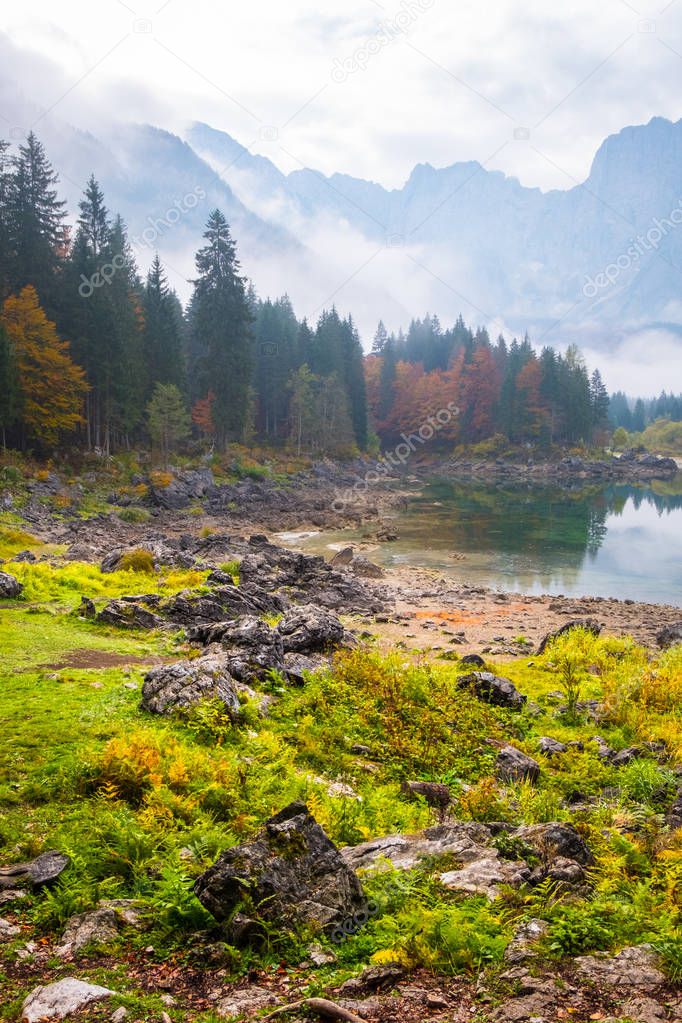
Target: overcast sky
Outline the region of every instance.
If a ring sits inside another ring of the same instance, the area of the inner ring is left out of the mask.
[[[0,28],[23,55],[15,71],[17,83],[32,99],[66,119],[94,127],[111,117],[151,121],[176,131],[192,120],[205,120],[273,159],[285,171],[306,164],[328,173],[341,171],[393,186],[401,185],[417,162],[441,166],[469,158],[518,177],[527,186],[567,188],[587,175],[595,150],[606,135],[659,114],[676,121],[682,114],[682,0],[575,0],[560,11],[543,0],[483,2],[479,0],[328,0],[324,8],[306,0],[256,0],[232,4],[195,0],[73,0],[57,5],[51,0],[2,5]]]

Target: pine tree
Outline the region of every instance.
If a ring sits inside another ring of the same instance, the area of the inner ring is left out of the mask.
[[[382,320],[380,320],[373,341],[372,350],[372,354],[376,354],[381,355],[388,340],[388,333]]]
[[[201,390],[205,394],[209,387],[215,392],[213,415],[218,441],[223,446],[228,439],[241,439],[247,423],[250,403],[250,388],[254,359],[251,314],[244,279],[240,274],[235,245],[223,214],[217,209],[210,215],[204,237],[207,243],[196,255],[196,264],[199,276],[194,282],[195,288],[191,309],[192,330],[200,353],[198,366]]]
[[[13,259],[10,214],[10,199],[12,183],[12,163],[9,153],[9,142],[0,139],[0,302],[4,301],[10,291],[12,276],[12,265]]]
[[[176,294],[170,289],[158,254],[156,254],[147,276],[143,294],[144,331],[145,393],[150,396],[156,383],[173,384],[181,390],[184,383],[183,334],[182,308]]]
[[[55,312],[57,299],[57,272],[64,258],[67,237],[63,223],[65,202],[59,200],[55,186],[58,182],[58,176],[47,158],[44,148],[32,131],[14,159],[8,198],[9,245],[12,256],[10,279],[10,288],[14,293],[27,285],[32,285],[38,293],[39,299],[51,315]]]
[[[590,403],[592,432],[604,429],[608,422],[610,402],[608,393],[598,369],[595,369],[590,380]]]
[[[189,437],[191,430],[191,421],[181,393],[174,384],[157,383],[146,410],[148,426],[152,441],[160,450],[164,464],[168,464],[170,454],[174,452],[178,444]]]

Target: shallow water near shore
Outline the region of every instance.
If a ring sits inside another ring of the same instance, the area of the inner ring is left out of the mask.
[[[673,481],[644,485],[593,485],[571,489],[549,486],[501,484],[433,479],[421,484],[404,509],[394,513],[390,520],[399,534],[399,540],[366,551],[370,559],[387,568],[408,565],[431,568],[456,581],[520,593],[611,597],[682,606],[682,474]],[[359,543],[372,529],[366,528],[301,537],[294,546],[328,555],[340,545]]]

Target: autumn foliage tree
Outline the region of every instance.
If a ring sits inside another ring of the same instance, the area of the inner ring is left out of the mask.
[[[60,339],[54,323],[49,320],[39,302],[35,287],[28,285],[22,289],[18,296],[10,296],[5,300],[2,310],[2,323],[13,349],[17,370],[22,423],[30,437],[47,446],[56,444],[62,434],[72,431],[83,421],[83,404],[88,388],[84,372],[70,357],[68,342]]]

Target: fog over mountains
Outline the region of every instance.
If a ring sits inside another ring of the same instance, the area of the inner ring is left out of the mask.
[[[628,127],[606,139],[596,153],[588,179],[565,191],[544,192],[471,161],[440,168],[418,163],[402,188],[389,190],[377,183],[339,174],[328,177],[308,167],[284,175],[277,167],[278,137],[268,140],[273,159],[254,154],[237,139],[204,123],[195,123],[181,136],[144,124],[119,124],[96,135],[46,117],[34,126],[61,177],[61,190],[74,217],[82,188],[91,170],[100,179],[109,209],[122,214],[134,239],[138,262],[145,269],[157,248],[182,299],[188,298],[195,251],[209,211],[219,205],[232,225],[243,267],[261,295],[289,293],[299,314],[312,318],[333,302],[356,317],[367,345],[380,316],[394,330],[430,310],[448,324],[461,312],[467,321],[487,325],[491,332],[529,333],[533,342],[560,346],[575,340],[607,362],[611,356],[628,363],[630,376],[664,361],[675,373],[682,350],[682,123],[655,117],[646,125]],[[27,106],[16,123],[32,123],[32,110]],[[193,193],[200,198],[189,207],[184,198]],[[618,374],[609,382],[620,387],[624,382]]]

